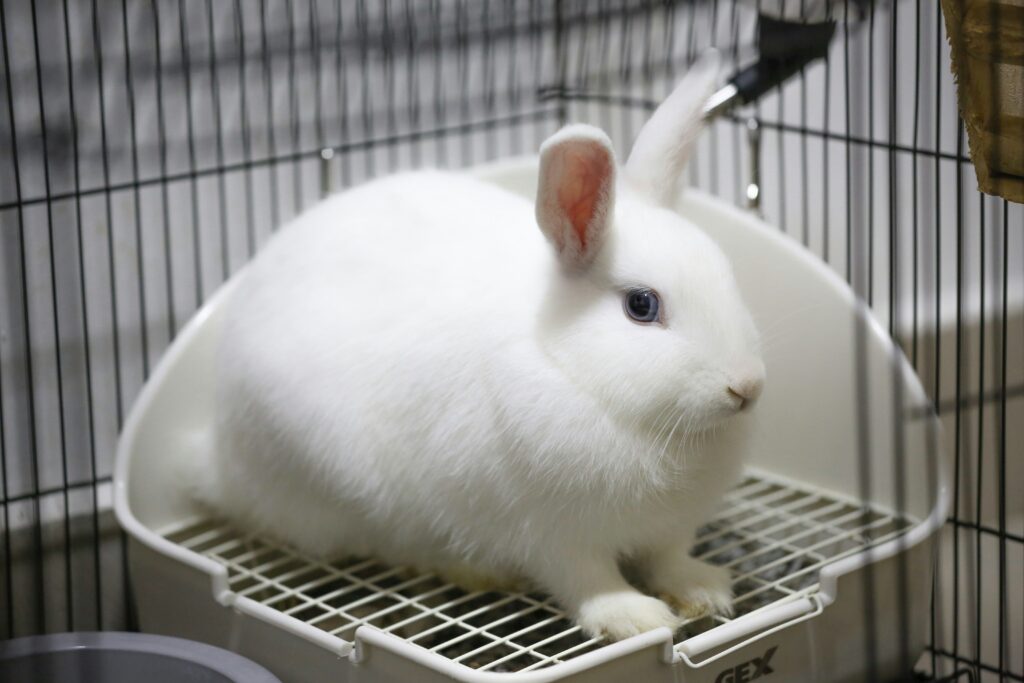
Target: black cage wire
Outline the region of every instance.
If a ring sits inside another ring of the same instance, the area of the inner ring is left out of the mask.
[[[711,45],[737,64],[757,55],[759,1],[535,0],[475,1],[209,0],[3,0],[0,4],[3,67],[0,115],[0,518],[1,527],[0,638],[69,630],[134,628],[123,539],[111,514],[111,475],[118,431],[143,382],[183,322],[286,220],[330,192],[397,169],[425,166],[459,167],[530,152],[566,121],[595,121],[623,147],[689,64]],[[928,650],[916,665],[921,675],[952,680],[1024,680],[1024,320],[1024,212],[1021,205],[980,193],[958,110],[943,11],[936,0],[851,1],[827,5],[836,27],[827,51],[761,97],[716,119],[701,141],[690,182],[739,205],[751,205],[847,279],[900,344],[921,378],[945,427],[954,498],[933,581]]]

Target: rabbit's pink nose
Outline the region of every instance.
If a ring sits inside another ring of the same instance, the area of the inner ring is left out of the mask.
[[[750,376],[732,381],[727,390],[731,397],[738,400],[737,410],[742,410],[752,404],[760,395],[763,388],[764,381],[762,376]]]

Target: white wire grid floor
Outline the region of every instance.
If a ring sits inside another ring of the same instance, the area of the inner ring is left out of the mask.
[[[192,520],[164,532],[169,540],[225,565],[231,590],[349,642],[360,625],[369,624],[473,669],[500,672],[530,671],[563,662],[602,646],[604,641],[586,636],[548,596],[528,593],[468,592],[431,574],[423,574],[365,559],[349,559],[329,564],[306,557],[266,539],[241,533],[217,520]],[[896,536],[916,522],[910,518],[894,516],[784,480],[750,473],[727,497],[719,515],[699,533],[693,555],[732,570],[735,617],[817,592],[819,570],[825,564]],[[714,616],[690,620],[676,633],[677,643],[729,621],[728,617]]]

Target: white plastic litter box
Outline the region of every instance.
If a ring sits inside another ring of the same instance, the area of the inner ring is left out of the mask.
[[[775,681],[861,681],[870,672],[883,681],[906,673],[926,643],[933,535],[944,521],[947,505],[938,422],[916,377],[891,340],[837,276],[801,246],[751,215],[704,193],[688,191],[678,209],[707,230],[731,258],[738,281],[764,335],[768,383],[755,413],[756,447],[745,480],[730,493],[714,521],[702,530],[693,554],[733,570],[735,616],[690,621],[675,635],[663,628],[611,645],[586,637],[546,595],[471,593],[435,578],[359,557],[324,565],[267,539],[249,536],[205,515],[183,492],[173,463],[209,425],[214,413],[214,356],[224,303],[238,277],[226,283],[185,328],[159,363],[129,416],[120,443],[114,482],[116,515],[129,536],[130,573],[142,630],[191,638],[233,650],[265,666],[286,682],[503,681],[514,683],[550,681],[731,683],[771,675]],[[474,174],[533,199],[537,160],[524,159],[477,168]]]

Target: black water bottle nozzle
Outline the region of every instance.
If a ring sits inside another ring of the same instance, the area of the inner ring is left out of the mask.
[[[752,102],[794,75],[810,62],[825,55],[835,29],[835,22],[809,24],[778,20],[761,14],[758,23],[758,41],[760,52],[758,61],[736,72],[727,83],[709,98],[704,111],[705,117],[712,117],[726,110]]]

